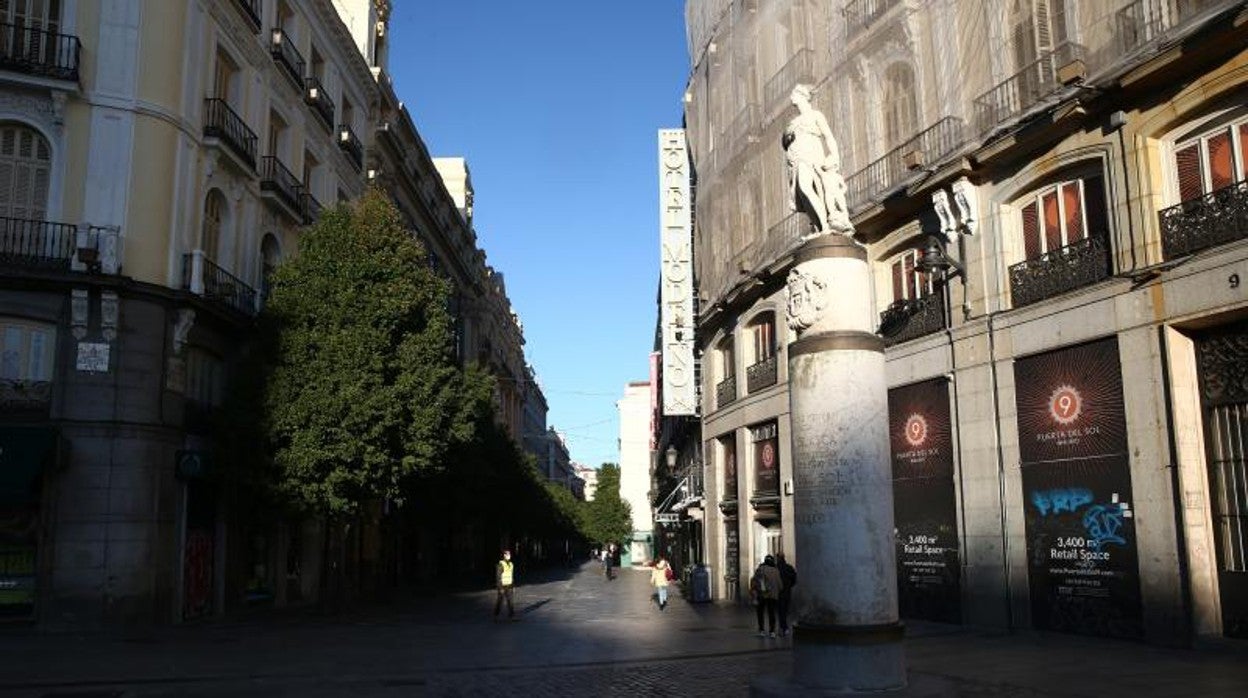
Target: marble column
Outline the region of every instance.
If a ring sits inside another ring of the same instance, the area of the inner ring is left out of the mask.
[[[795,590],[797,617],[794,639],[794,674],[788,683],[789,691],[828,692],[880,691],[904,688],[906,677],[898,610],[894,539],[894,520],[888,434],[887,391],[883,342],[873,333],[874,319],[867,251],[847,236],[833,234],[814,238],[800,248],[788,280],[788,322],[798,335],[788,350],[794,476],[796,560],[802,582]]]

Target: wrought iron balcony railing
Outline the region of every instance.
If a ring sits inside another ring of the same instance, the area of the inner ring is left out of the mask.
[[[777,356],[774,352],[771,356],[747,367],[747,393],[751,394],[776,384],[777,380]]]
[[[77,225],[45,221],[0,217],[0,265],[42,269],[69,270],[75,253],[77,236]]]
[[[798,84],[813,82],[814,52],[810,49],[801,49],[774,75],[766,83],[764,89],[764,102],[768,111],[775,109],[779,104],[788,98],[793,88]]]
[[[77,37],[46,30],[41,27],[10,23],[0,23],[0,69],[42,77],[77,82],[79,78],[81,43]]]
[[[1118,49],[1120,53],[1127,53],[1165,37],[1169,31],[1182,25],[1206,11],[1219,6],[1228,6],[1227,0],[1136,0],[1117,12],[1115,17],[1117,30],[1115,34]]]
[[[0,412],[46,412],[51,403],[52,381],[44,381],[13,379],[0,379]]]
[[[361,142],[349,124],[340,124],[338,134],[338,144],[341,149],[349,155],[352,162],[358,170],[363,167],[363,147]]]
[[[1086,51],[1082,45],[1070,42],[1066,42],[1047,52],[1015,74],[973,100],[975,126],[980,134],[986,134],[997,126],[1023,114],[1062,86],[1058,79],[1059,69],[1073,62],[1085,60]]]
[[[938,288],[937,291],[917,299],[899,300],[893,303],[881,313],[880,329],[886,346],[892,346],[940,331],[946,327],[943,293]]]
[[[716,407],[721,408],[735,400],[737,396],[736,375],[725,378],[716,385]]]
[[[305,183],[301,198],[301,209],[303,216],[303,221],[306,226],[316,222],[320,218],[323,208],[319,201],[308,191]]]
[[[812,233],[814,229],[811,218],[805,211],[793,211],[768,229],[766,239],[761,250],[761,262],[769,263],[779,258],[800,245],[804,236]]]
[[[851,0],[844,6],[844,15],[846,19],[846,41],[851,40],[864,31],[890,9],[899,4],[901,0]]]
[[[217,138],[234,152],[245,164],[254,169],[256,162],[257,136],[246,124],[241,117],[232,110],[226,101],[216,98],[207,98],[205,104],[204,129],[203,133],[206,138]]]
[[[299,179],[274,156],[266,156],[261,159],[260,178],[260,188],[262,192],[269,192],[287,206],[289,210],[302,216],[301,205],[301,198],[303,187]]]
[[[274,59],[296,86],[302,88],[304,84],[305,61],[295,45],[292,38],[280,28],[272,28],[271,35],[270,52]]]
[[[332,128],[334,120],[334,103],[317,77],[307,77],[305,81],[304,101],[309,105],[325,127]]]
[[[236,5],[253,30],[259,32],[261,25],[261,0],[235,0]]]
[[[851,211],[857,211],[914,175],[915,171],[939,162],[953,153],[967,141],[965,125],[962,119],[955,117],[945,117],[847,178],[847,205]]]
[[[1012,265],[1009,269],[1012,300],[1015,308],[1021,307],[1099,282],[1110,276],[1110,257],[1104,234],[1086,238],[1061,248],[1047,252],[1035,258]]]
[[[1167,208],[1159,212],[1163,255],[1168,260],[1234,241],[1248,238],[1248,180],[1243,180],[1205,195]]]
[[[256,310],[256,291],[251,287],[210,260],[202,250],[195,250],[191,253],[183,255],[183,289],[248,315],[253,315]]]

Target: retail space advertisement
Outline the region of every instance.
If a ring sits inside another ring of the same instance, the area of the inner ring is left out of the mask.
[[[1138,637],[1142,635],[1141,602],[1121,371],[1116,337],[1021,359],[1014,363],[1032,617],[1036,628],[1115,637]]]
[[[937,379],[889,390],[890,441],[892,462],[899,606],[902,617],[954,623],[961,622],[959,548],[953,473],[953,454],[948,383],[943,379]]]

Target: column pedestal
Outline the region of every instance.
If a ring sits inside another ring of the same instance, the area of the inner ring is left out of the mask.
[[[884,348],[881,339],[872,332],[874,321],[870,276],[865,249],[845,236],[832,235],[812,240],[799,249],[788,283],[790,324],[799,338],[788,346],[789,386],[794,474],[794,515],[797,569],[802,582],[795,588],[794,674],[788,681],[757,681],[754,694],[885,691],[905,688],[906,677],[898,608]]]

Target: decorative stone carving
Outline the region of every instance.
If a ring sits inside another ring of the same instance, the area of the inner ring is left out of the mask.
[[[951,208],[948,195],[945,190],[940,189],[932,194],[932,199],[933,207],[940,221],[941,227],[941,231],[946,240],[952,240],[958,225]]]
[[[195,319],[195,311],[188,308],[183,308],[178,310],[178,316],[174,326],[173,343],[173,353],[179,357],[182,353]]]
[[[100,271],[105,274],[119,274],[121,264],[120,253],[120,228],[116,226],[110,226],[98,230],[97,243]]]
[[[89,291],[85,289],[71,289],[71,333],[76,339],[81,340],[87,337],[89,321]]]
[[[119,315],[119,300],[118,295],[115,291],[105,290],[101,292],[101,332],[104,339],[109,342],[116,340]]]
[[[787,326],[799,334],[816,323],[827,302],[827,282],[818,276],[793,269],[788,276],[786,289],[787,305]]]
[[[67,93],[59,91],[53,91],[51,95],[51,101],[50,103],[52,120],[53,124],[59,128],[63,126],[64,122],[64,110],[68,97]]]
[[[978,221],[978,208],[975,187],[964,177],[959,179],[952,184],[953,198],[962,227],[966,234],[974,234],[977,229]]]
[[[840,172],[841,163],[838,147],[823,113],[813,108],[810,103],[810,87],[799,85],[791,92],[791,100],[800,113],[786,125],[782,143],[785,149],[790,195],[790,205],[793,210],[804,211],[811,217],[815,230],[807,239],[835,232],[852,236],[854,229],[850,221],[846,199],[846,183]]]

